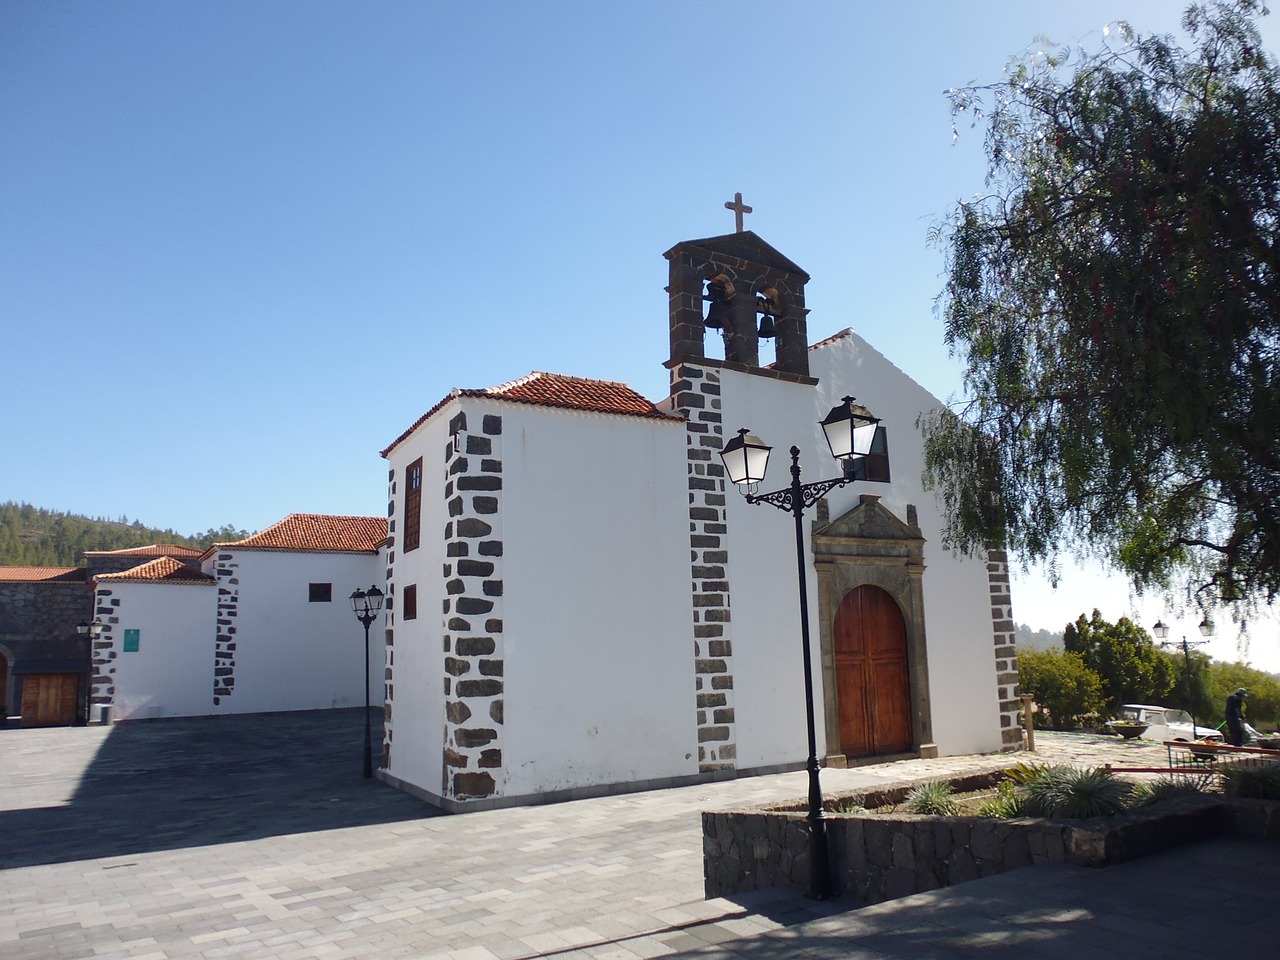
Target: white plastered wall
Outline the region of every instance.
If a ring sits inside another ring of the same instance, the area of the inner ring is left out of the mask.
[[[107,666],[114,691],[111,716],[115,720],[204,715],[219,712],[213,701],[214,679],[214,623],[217,589],[211,584],[192,584],[104,581],[98,585],[98,597],[108,590],[119,622],[112,624],[113,657]],[[125,652],[125,630],[138,630],[138,650]]]
[[[377,554],[229,549],[236,567],[238,597],[234,694],[223,697],[219,712],[240,713],[364,706],[364,629],[355,617],[348,599],[353,590],[384,582],[382,564]],[[369,632],[370,689],[373,704],[382,704],[384,637],[380,623],[374,623]],[[331,583],[331,602],[309,602],[309,583]]]
[[[443,532],[448,519],[445,496],[445,451],[448,440],[448,422],[459,411],[455,401],[440,410],[390,453],[388,461],[395,505],[393,545],[387,552],[387,565],[393,570],[388,588],[396,599],[387,621],[395,633],[391,648],[393,696],[389,727],[393,733],[388,771],[394,777],[438,797],[442,786],[442,757],[445,720],[442,601],[445,595],[442,568],[445,561]],[[421,455],[423,461],[420,547],[406,553],[403,548],[404,484],[406,467]],[[403,588],[410,584],[417,584],[417,618],[406,622],[401,615]]]
[[[513,404],[485,403],[482,410],[503,415],[504,488],[502,498],[506,706],[503,740],[507,796],[520,796],[579,787],[670,778],[697,773],[688,506],[683,423],[573,412]]]
[[[807,755],[803,662],[794,518],[790,513],[766,504],[750,505],[726,480],[728,573],[731,595],[731,626],[738,769],[802,763]],[[838,467],[825,449],[820,456],[815,445],[814,387],[728,370],[721,370],[724,436],[729,439],[743,426],[773,448],[761,494],[785,487],[790,483],[790,446],[799,446],[803,483],[838,475]],[[823,751],[816,574],[811,563],[806,563],[819,754]],[[807,557],[810,517],[806,516],[804,529]]]

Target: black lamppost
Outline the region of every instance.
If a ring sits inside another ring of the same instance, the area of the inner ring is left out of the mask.
[[[1169,626],[1158,620],[1151,630],[1161,642],[1161,646],[1181,647],[1184,654],[1188,711],[1192,718],[1192,731],[1193,739],[1199,738],[1196,722],[1192,670],[1190,658],[1190,647],[1208,643],[1214,631],[1213,623],[1206,616],[1197,627],[1204,639],[1189,641],[1184,633],[1181,642],[1169,643],[1165,642],[1169,632]]]
[[[106,625],[96,619],[90,623],[81,623],[76,626],[77,633],[85,638],[87,646],[87,668],[85,684],[84,711],[84,724],[89,724],[91,720],[93,669],[93,657],[94,643],[100,636]]]
[[[365,714],[364,737],[364,763],[363,774],[364,778],[373,778],[370,706],[369,632],[371,624],[376,620],[383,608],[384,593],[375,586],[371,586],[367,591],[357,588],[350,597],[353,610],[360,623],[364,626],[365,642]]]
[[[725,446],[720,454],[730,481],[738,485],[750,504],[766,503],[790,513],[794,516],[807,728],[809,789],[808,804],[810,872],[807,896],[818,901],[829,898],[832,894],[817,754],[803,525],[803,510],[820,500],[833,489],[851,482],[847,477],[800,484],[799,447],[791,446],[791,483],[788,487],[762,495],[754,494],[764,477],[771,448],[742,428]],[[842,462],[866,456],[870,451],[879,421],[850,397],[846,397],[821,423],[833,456]]]

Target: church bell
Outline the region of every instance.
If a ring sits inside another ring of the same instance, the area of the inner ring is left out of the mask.
[[[709,305],[704,322],[704,326],[710,329],[724,330],[728,313],[728,305],[722,300],[712,297],[708,297]]]
[[[730,300],[734,291],[731,284],[723,275],[707,280],[703,300],[709,303],[707,313],[703,323],[706,328],[719,330],[723,332],[730,324]]]
[[[760,321],[758,335],[759,339],[774,339],[776,335],[775,317],[770,313],[762,313]]]

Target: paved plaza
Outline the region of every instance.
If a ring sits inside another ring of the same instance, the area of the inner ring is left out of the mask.
[[[1280,931],[1264,905],[1280,884],[1280,845],[1224,840],[1197,844],[1104,870],[1054,866],[1033,867],[869,908],[838,900],[816,905],[788,887],[732,900],[703,900],[700,810],[804,797],[804,772],[549,805],[450,816],[361,774],[362,711],[345,711],[154,721],[99,727],[0,731],[0,959],[18,960],[227,958],[509,960],[543,957],[619,960],[687,954],[705,960],[772,960],[784,957],[879,958],[1123,958],[1280,957]],[[832,794],[1004,766],[1009,756],[906,761],[823,773],[824,789]],[[1132,766],[1161,765],[1164,748],[1108,738],[1040,735],[1036,760]]]

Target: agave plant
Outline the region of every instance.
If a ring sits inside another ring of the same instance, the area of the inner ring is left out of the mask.
[[[952,795],[952,786],[944,781],[931,781],[914,786],[904,799],[904,807],[908,813],[942,816],[956,816],[959,812],[958,803]]]
[[[1028,813],[1055,818],[1078,819],[1113,815],[1123,812],[1127,806],[1132,789],[1131,785],[1117,778],[1106,768],[1077,768],[1065,766],[1055,766],[1046,768],[1026,783]]]
[[[976,811],[978,816],[1009,819],[1025,816],[1026,798],[1012,778],[998,782],[996,796],[985,800]]]
[[[1229,795],[1247,798],[1271,800],[1280,799],[1280,762],[1271,762],[1260,766],[1229,766],[1221,770],[1224,792]]]
[[[1131,791],[1129,804],[1133,808],[1144,807],[1167,799],[1204,794],[1208,790],[1213,778],[1211,774],[1175,773],[1163,776],[1153,781],[1145,781],[1134,785]]]
[[[1011,767],[1007,768],[1003,771],[1004,776],[1015,785],[1024,785],[1036,778],[1049,769],[1049,765],[1043,764],[1030,764],[1021,762]]]
[[[834,799],[828,803],[829,811],[833,813],[844,814],[853,814],[865,812],[866,808],[862,799],[857,796],[851,796]]]

